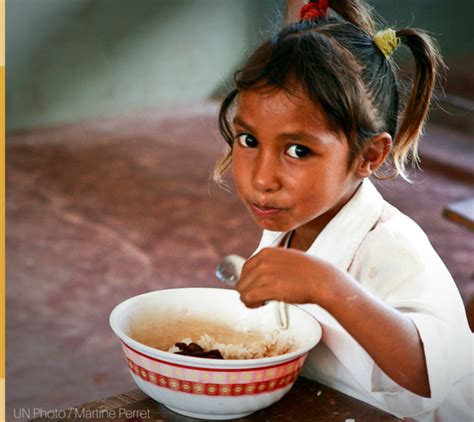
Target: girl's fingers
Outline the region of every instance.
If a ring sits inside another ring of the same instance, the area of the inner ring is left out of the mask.
[[[236,286],[236,290],[237,290],[241,293],[249,289],[255,288],[257,287],[258,279],[257,275],[253,273],[255,272],[250,271],[248,272],[242,272],[242,274]]]
[[[245,263],[243,268],[249,271],[253,270],[258,267],[264,263],[270,263],[274,261],[273,256],[274,252],[277,248],[264,248],[256,254],[248,259]]]
[[[242,301],[249,307],[257,307],[262,305],[265,301],[274,299],[276,294],[274,281],[278,255],[280,251],[275,248],[265,248],[248,260],[243,267],[241,276],[235,288],[240,292]]]
[[[258,267],[258,263],[260,260],[260,251],[259,253],[251,257],[246,261],[244,265],[243,270],[244,272],[244,268],[247,271],[254,269],[257,265]]]
[[[258,286],[252,286],[240,292],[240,297],[243,303],[247,306],[251,308],[262,306],[266,301],[270,300],[275,299],[275,293],[271,285],[266,285],[265,284]]]
[[[241,275],[236,287],[237,290],[241,291],[246,288],[252,283],[253,283],[256,278],[256,270],[258,266],[257,264],[258,260],[256,255],[245,262],[244,266],[243,266]]]

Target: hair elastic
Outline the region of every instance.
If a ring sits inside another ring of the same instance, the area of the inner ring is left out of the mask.
[[[318,19],[327,15],[327,11],[329,4],[329,0],[314,0],[316,1],[311,1],[307,4],[302,7],[300,13],[301,20],[314,20]]]
[[[401,43],[401,39],[396,35],[396,31],[390,28],[383,30],[377,32],[374,37],[374,41],[377,46],[386,58],[390,57],[393,53],[399,46]]]

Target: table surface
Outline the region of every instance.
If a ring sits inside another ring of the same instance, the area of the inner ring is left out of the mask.
[[[461,225],[470,230],[474,230],[474,197],[470,197],[463,200],[451,203],[446,206],[443,211],[443,216],[447,219]]]
[[[233,420],[238,421],[273,421],[283,422],[326,421],[343,422],[347,419],[352,419],[356,421],[369,421],[373,422],[400,421],[395,417],[360,401],[303,377],[299,377],[290,391],[281,400],[269,407],[243,418]],[[61,419],[80,420],[97,421],[104,422],[108,420],[133,422],[144,421],[196,421],[198,420],[177,414],[169,410],[164,406],[156,402],[137,389],[129,392],[105,399],[88,403],[68,410],[67,418]],[[38,421],[46,419],[34,419]]]

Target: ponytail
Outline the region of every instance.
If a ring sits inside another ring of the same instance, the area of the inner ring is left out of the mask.
[[[415,71],[412,85],[397,133],[395,145],[392,151],[393,162],[399,174],[406,179],[406,165],[410,160],[416,165],[419,161],[417,149],[419,139],[423,132],[423,127],[427,117],[435,86],[440,77],[440,73],[444,68],[443,62],[434,40],[425,32],[421,30],[408,28],[396,32],[402,43],[410,49],[415,61]]]
[[[424,31],[416,29],[406,28],[395,32],[396,37],[411,50],[415,61],[415,70],[411,91],[408,95],[407,102],[399,123],[393,150],[391,156],[397,174],[408,180],[407,171],[407,163],[411,162],[416,166],[419,161],[417,149],[419,140],[427,117],[435,86],[442,79],[440,75],[445,66],[434,39]],[[375,13],[372,7],[362,0],[334,0],[330,2],[330,7],[346,20],[360,28],[370,36],[375,39],[380,32],[376,33]],[[396,49],[395,45],[389,54],[382,50],[385,56],[389,56]],[[391,69],[395,71],[393,64]]]

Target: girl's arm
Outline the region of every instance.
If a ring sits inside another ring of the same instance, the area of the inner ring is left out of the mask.
[[[293,303],[314,303],[324,308],[337,320],[368,353],[382,370],[399,385],[414,393],[424,397],[431,397],[427,370],[423,347],[417,328],[411,319],[382,301],[367,291],[349,274],[338,269],[329,263],[294,249],[266,248],[248,260],[243,269],[242,275],[237,287],[245,304],[250,307],[259,307],[267,300],[273,299]]]

